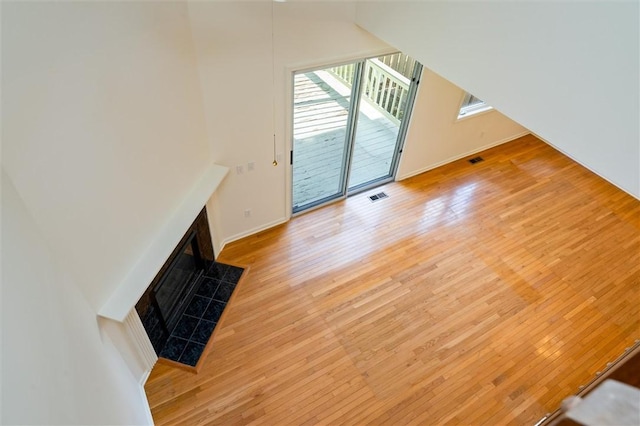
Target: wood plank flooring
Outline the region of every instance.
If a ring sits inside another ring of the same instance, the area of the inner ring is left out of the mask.
[[[471,165],[465,159],[382,188],[390,197],[371,204],[365,193],[297,217],[283,225],[228,245],[220,255],[220,261],[251,266],[216,333],[212,348],[198,375],[158,364],[145,386],[157,425],[244,424],[284,425],[385,424],[533,424],[625,350],[640,334],[640,202],[616,188],[530,135],[481,153],[486,161]]]

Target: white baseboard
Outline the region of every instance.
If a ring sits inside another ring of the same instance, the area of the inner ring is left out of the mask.
[[[150,375],[152,370],[147,370],[149,371],[145,371],[142,376],[139,380],[140,385],[144,387]]]
[[[630,195],[636,199],[640,200],[640,194],[637,196],[628,190],[618,185],[583,163],[572,156],[552,143],[541,137],[535,133],[531,132],[532,135],[539,139],[563,154],[564,155],[587,169],[598,176],[611,184],[622,191]]]
[[[220,247],[217,253],[221,253],[226,245],[227,244],[269,229],[287,222],[290,219],[285,217],[286,218],[281,218],[263,225],[250,229],[234,235],[225,239],[221,242]]]
[[[139,389],[141,393],[142,398],[145,403],[144,405],[145,415],[147,422],[146,424],[150,426],[154,426],[155,422],[154,421],[149,403],[147,397],[146,392],[143,385],[141,385]]]
[[[511,141],[531,133],[532,132],[526,131],[519,134],[488,144],[476,149],[428,166],[400,177],[396,177],[396,181],[402,180],[460,159],[476,153]],[[284,217],[271,222],[242,232],[229,237],[221,241],[219,249],[216,253],[221,253],[226,245],[227,244],[269,229],[287,222],[290,218]]]
[[[429,165],[425,167],[401,176],[397,176],[395,180],[400,181],[420,174],[463,158],[488,149],[514,140],[532,133],[527,130],[527,131],[514,135],[508,137],[491,143],[467,152],[451,157],[439,162]]]

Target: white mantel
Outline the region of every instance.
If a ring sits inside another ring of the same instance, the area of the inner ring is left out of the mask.
[[[137,262],[99,311],[99,316],[112,320],[123,323],[182,237],[227,174],[229,169],[223,166],[212,164],[189,193],[164,226],[160,229],[155,238],[146,250],[141,255]]]

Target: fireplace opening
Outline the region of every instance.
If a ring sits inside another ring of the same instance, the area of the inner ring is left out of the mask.
[[[215,259],[206,209],[204,207],[187,230],[138,302],[135,307],[152,344],[157,354],[161,352],[197,289],[204,272],[211,268],[215,264]]]
[[[206,346],[214,332],[234,291],[244,272],[244,268],[216,262],[205,207],[186,232],[136,305],[136,309],[153,347],[160,359],[196,369],[204,354]]]
[[[153,290],[153,297],[156,301],[158,310],[168,330],[172,330],[179,320],[182,313],[190,301],[193,295],[196,286],[205,269],[205,263],[201,256],[196,237],[196,232],[192,231],[187,240],[178,250],[178,254],[160,281]]]

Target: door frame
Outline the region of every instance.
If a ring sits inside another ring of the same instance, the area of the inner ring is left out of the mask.
[[[378,178],[360,185],[356,185],[350,192],[348,189],[348,176],[346,181],[345,197],[363,192],[395,180],[396,175],[399,165],[405,142],[408,129],[413,112],[415,100],[418,90],[423,69],[423,65],[417,61],[412,72],[411,81],[407,98],[407,104],[412,106],[403,118],[398,130],[398,134],[396,138],[396,144],[392,158],[392,162],[390,168],[390,175],[385,177]],[[364,73],[367,67],[363,65],[361,78],[364,78]],[[358,104],[362,96],[359,96]],[[372,58],[370,57],[364,60],[371,59]]]
[[[346,190],[341,197],[329,200],[299,212],[293,213],[292,193],[293,187],[293,171],[291,157],[293,150],[293,100],[295,80],[295,74],[315,70],[339,66],[372,58],[398,53],[396,49],[384,48],[386,49],[373,50],[363,55],[349,55],[326,60],[320,60],[301,63],[284,67],[285,78],[284,109],[284,153],[280,156],[278,161],[282,161],[285,168],[285,222],[294,217],[309,212],[335,202],[346,199],[349,195],[353,195],[372,188],[370,187],[362,188],[347,194]],[[394,180],[400,163],[407,131],[411,121],[412,113],[405,119],[398,133],[402,132],[402,143],[398,144],[399,152],[396,156],[393,166],[393,172],[388,181]],[[414,103],[420,86],[417,85],[410,100]],[[418,81],[422,74],[423,66],[419,65]],[[381,184],[376,180],[375,187]]]

